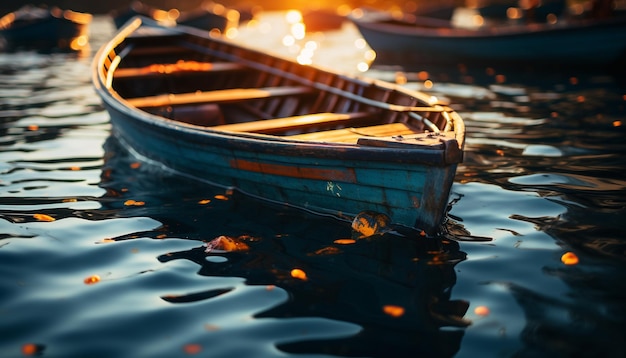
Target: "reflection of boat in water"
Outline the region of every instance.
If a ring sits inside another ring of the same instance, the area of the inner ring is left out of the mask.
[[[205,253],[204,247],[160,256],[159,260],[163,262],[180,259],[192,260],[202,266],[199,274],[209,276],[244,277],[248,285],[268,285],[268,290],[274,285],[288,291],[291,297],[290,301],[268,312],[262,313],[263,317],[287,318],[292,317],[323,317],[360,325],[363,330],[352,338],[310,342],[295,342],[282,345],[280,349],[294,353],[321,353],[345,356],[402,357],[426,356],[430,357],[451,356],[458,350],[464,333],[462,328],[471,323],[464,318],[468,305],[466,301],[451,299],[451,292],[456,280],[454,266],[466,257],[455,241],[442,241],[438,238],[427,238],[412,240],[388,234],[360,240],[350,244],[350,239],[334,239],[314,233],[307,233],[297,237],[254,238],[247,236],[236,238],[247,243],[250,249],[245,251]],[[216,295],[196,292],[176,300],[192,300]],[[294,274],[294,267],[302,270]]]
[[[92,15],[68,10],[62,10],[56,7],[50,9],[31,6],[25,6],[0,18],[0,35],[8,49],[21,48],[76,50],[80,50],[88,45],[89,26],[92,20]]]
[[[238,26],[239,22],[250,18],[246,12],[243,17],[238,10],[228,8],[220,4],[211,1],[205,2],[196,8],[184,11],[180,11],[177,9],[172,9],[168,11],[153,7],[140,1],[134,1],[127,7],[116,10],[111,13],[114,23],[117,28],[121,28],[125,23],[135,16],[142,16],[147,17],[164,24],[175,24],[188,26],[209,31],[214,29],[223,32],[232,27]]]
[[[527,23],[521,17],[504,23],[487,21],[461,25],[457,22],[435,18],[361,9],[354,12],[350,17],[368,43],[377,53],[377,60],[387,62],[399,61],[403,62],[456,64],[460,63],[499,64],[537,64],[585,66],[589,67],[616,64],[626,56],[626,16],[612,16],[604,18],[576,18],[560,19],[555,16],[549,21]]]
[[[97,55],[94,62],[94,84],[111,116],[114,132],[128,145],[141,154],[181,172],[225,186],[234,186],[249,194],[333,215],[352,216],[362,211],[371,210],[387,214],[396,224],[436,234],[443,221],[457,164],[461,161],[465,133],[462,119],[451,108],[435,104],[436,98],[380,81],[349,77],[242,47],[188,27],[161,27],[145,19],[138,18],[120,31]]]

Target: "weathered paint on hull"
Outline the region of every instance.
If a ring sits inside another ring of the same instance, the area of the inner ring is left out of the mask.
[[[115,134],[125,143],[137,152],[170,168],[219,185],[235,187],[245,193],[278,202],[282,202],[320,212],[351,216],[368,209],[389,215],[395,224],[421,229],[430,234],[437,233],[444,216],[450,188],[456,169],[456,165],[441,167],[413,164],[395,165],[380,161],[372,161],[365,157],[361,159],[344,159],[339,152],[334,158],[296,155],[288,156],[265,153],[238,148],[228,148],[212,145],[206,137],[181,136],[180,128],[174,128],[164,131],[162,127],[153,127],[129,118],[123,112],[111,117]],[[110,106],[109,113],[117,113]]]

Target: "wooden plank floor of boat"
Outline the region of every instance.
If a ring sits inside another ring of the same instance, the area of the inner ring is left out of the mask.
[[[410,127],[404,123],[392,123],[387,124],[363,127],[339,129],[300,134],[288,136],[289,139],[294,139],[298,140],[326,142],[349,143],[356,144],[359,138],[366,137],[382,137],[418,134],[423,133]]]

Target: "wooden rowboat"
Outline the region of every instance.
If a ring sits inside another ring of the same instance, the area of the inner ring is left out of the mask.
[[[429,234],[436,234],[444,218],[457,165],[462,159],[465,132],[463,121],[455,111],[437,102],[436,98],[383,82],[347,76],[242,47],[199,30],[187,27],[163,27],[147,19],[135,18],[95,55],[93,78],[95,88],[110,115],[114,135],[134,152],[182,173],[222,186],[235,187],[247,194],[320,212],[350,218],[363,211],[372,211],[388,215],[394,224],[423,230]]]
[[[398,15],[377,10],[360,9],[348,17],[356,26],[370,47],[376,52],[379,63],[449,64],[472,63],[487,66],[496,64],[523,65],[545,65],[586,67],[609,66],[623,67],[623,62],[626,58],[626,16],[614,16],[606,18],[586,18],[555,20],[555,23],[545,22],[487,23],[483,26],[473,27],[454,26],[453,22],[441,19],[403,14]]]
[[[61,49],[80,50],[88,45],[89,26],[92,20],[92,15],[68,10],[62,10],[56,7],[46,8],[27,5],[0,18],[0,37],[5,43],[6,48],[10,49],[23,48],[32,48],[51,49],[56,48]]]

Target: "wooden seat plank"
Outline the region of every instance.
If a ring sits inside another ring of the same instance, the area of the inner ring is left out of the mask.
[[[236,63],[226,62],[208,62],[186,61],[181,61],[173,64],[152,64],[148,66],[133,68],[120,68],[116,69],[113,76],[116,79],[155,77],[171,74],[192,74],[214,72],[241,71],[247,67]]]
[[[281,87],[253,88],[242,88],[207,91],[200,91],[191,93],[167,94],[145,97],[131,98],[125,100],[131,105],[138,108],[149,108],[203,103],[225,103],[249,100],[289,96],[314,93],[313,89],[308,87],[290,86],[285,86]]]
[[[370,136],[373,137],[382,137],[400,135],[409,135],[418,133],[418,132],[404,123],[392,123],[388,124],[365,127],[340,129],[301,134],[289,136],[290,139],[310,141],[335,142],[344,143],[352,143],[356,144],[359,138]]]
[[[262,120],[249,122],[221,125],[212,127],[210,129],[240,132],[251,132],[256,133],[271,134],[289,130],[296,130],[319,125],[349,125],[372,117],[372,113],[366,112],[354,112],[352,113],[318,113],[288,117]]]

